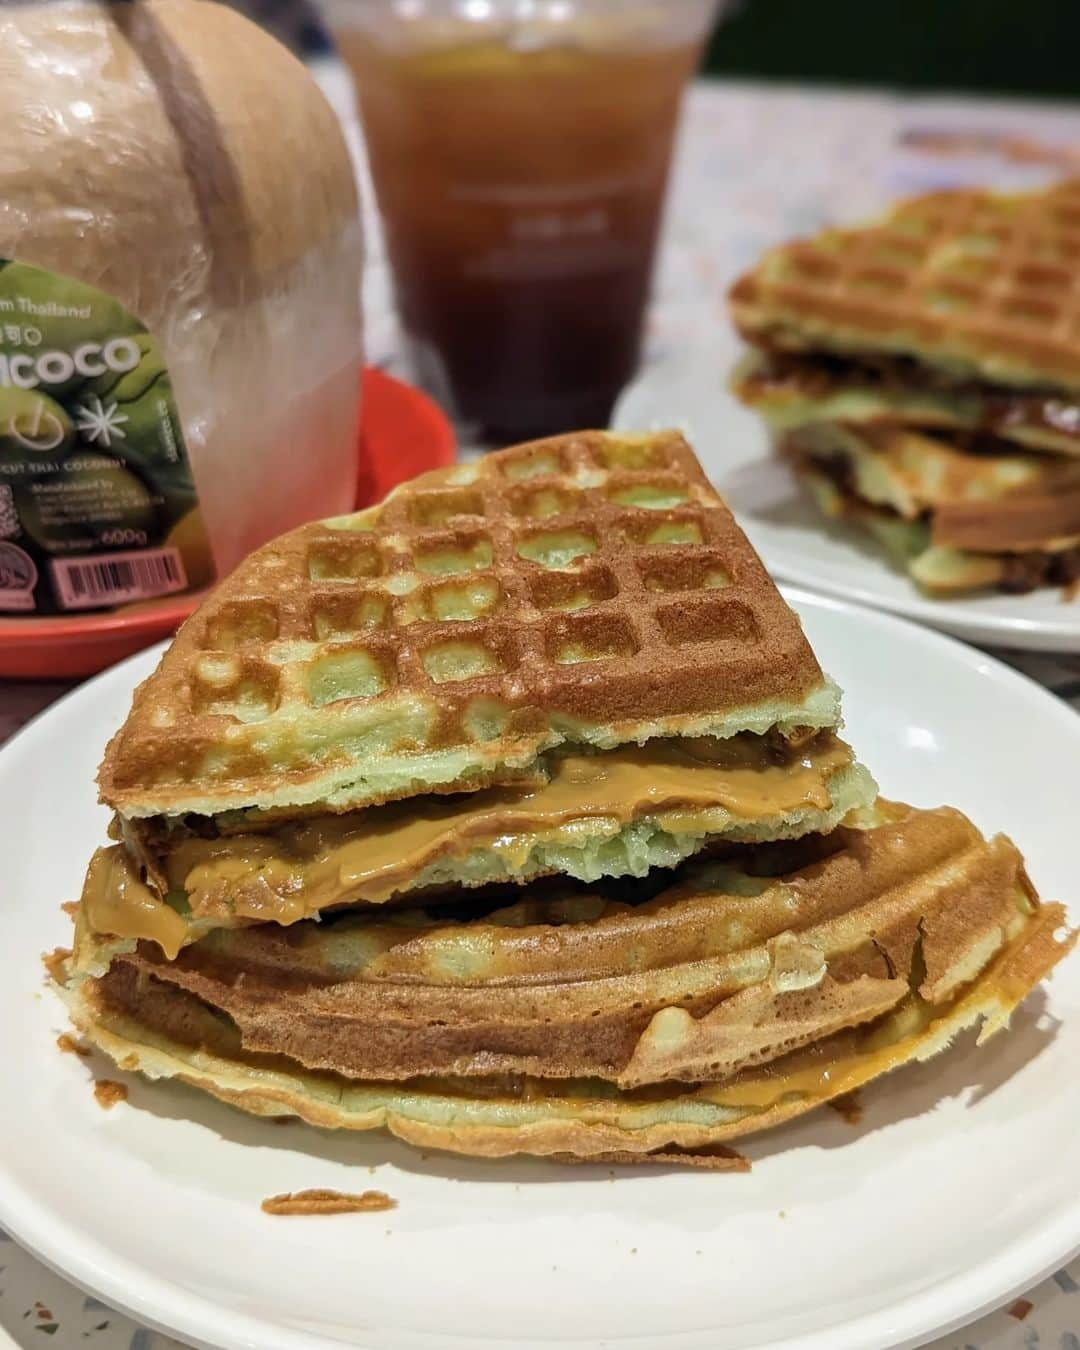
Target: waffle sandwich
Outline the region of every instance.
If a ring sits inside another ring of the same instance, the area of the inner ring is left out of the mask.
[[[1080,186],[1072,183],[1011,197],[973,190],[940,192],[899,203],[884,219],[864,227],[832,230],[773,249],[729,293],[736,325],[755,350],[735,375],[735,392],[763,415],[827,516],[853,519],[874,531],[928,592],[946,594],[987,587],[1018,593],[1080,577]]]
[[[256,553],[181,630],[108,749],[100,779],[116,842],[94,855],[77,912],[74,948],[50,963],[75,1025],[123,1067],[182,1080],[246,1110],[340,1129],[385,1128],[415,1143],[491,1157],[515,1153],[738,1166],[727,1144],[944,1046],[959,1028],[982,1019],[991,1031],[1066,951],[1060,906],[1040,906],[1007,839],[984,840],[960,813],[887,805],[839,735],[839,700],[791,613],[680,437],[585,433],[519,447],[413,481],[367,512],[303,528]]]

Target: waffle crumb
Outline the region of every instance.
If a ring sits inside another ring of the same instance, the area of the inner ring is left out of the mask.
[[[263,1212],[273,1215],[303,1215],[307,1216],[363,1212],[382,1212],[396,1208],[398,1202],[383,1191],[369,1190],[359,1194],[345,1193],[330,1189],[317,1188],[276,1195],[263,1200],[261,1206]]]
[[[59,1035],[56,1042],[58,1048],[65,1053],[71,1053],[83,1057],[88,1057],[93,1053],[90,1046],[77,1040],[69,1033],[65,1032]]]
[[[855,1126],[861,1123],[864,1113],[864,1107],[860,1100],[857,1092],[851,1092],[832,1099],[828,1102],[829,1107],[849,1125]]]
[[[1009,1308],[1009,1315],[1019,1321],[1024,1321],[1034,1307],[1033,1303],[1026,1299],[1020,1299]]]
[[[128,1094],[128,1089],[126,1085],[112,1080],[103,1079],[95,1082],[94,1087],[94,1096],[100,1106],[105,1110],[111,1110],[116,1104],[127,1100]]]
[[[58,947],[49,952],[43,953],[41,958],[50,979],[59,984],[63,984],[66,978],[65,963],[72,957],[72,950],[68,948]]]

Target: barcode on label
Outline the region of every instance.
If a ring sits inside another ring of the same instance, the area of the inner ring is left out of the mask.
[[[17,537],[21,531],[20,521],[14,498],[13,489],[7,484],[0,484],[0,538],[9,539]]]
[[[51,566],[58,604],[64,611],[118,604],[183,590],[188,584],[182,559],[177,548],[150,551],[104,554],[78,560],[52,560]]]

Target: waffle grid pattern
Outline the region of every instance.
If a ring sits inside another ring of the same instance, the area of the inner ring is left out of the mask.
[[[479,462],[426,475],[364,513],[303,528],[256,553],[185,626],[154,676],[139,690],[130,720],[110,749],[101,780],[105,797],[138,784],[201,778],[226,781],[316,767],[327,746],[365,729],[355,748],[366,756],[491,743],[499,746],[547,733],[560,716],[610,727],[667,717],[707,716],[772,699],[799,701],[823,679],[799,626],[681,436],[671,433],[636,440],[589,432],[504,451]],[[328,731],[299,744],[296,728],[315,716]]]
[[[780,345],[865,346],[906,353],[953,372],[1020,384],[1043,384],[1080,390],[1080,180],[1033,193],[1008,196],[969,190],[941,192],[902,202],[882,221],[859,228],[833,230],[777,248],[733,288],[732,299],[738,321],[750,340],[767,333]]]

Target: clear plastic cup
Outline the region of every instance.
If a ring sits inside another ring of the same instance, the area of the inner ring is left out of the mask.
[[[496,441],[606,424],[616,396],[635,371],[682,91],[696,67],[716,0],[326,0],[327,14],[355,81],[375,187],[386,233],[399,309],[422,379],[448,402],[456,416]]]

